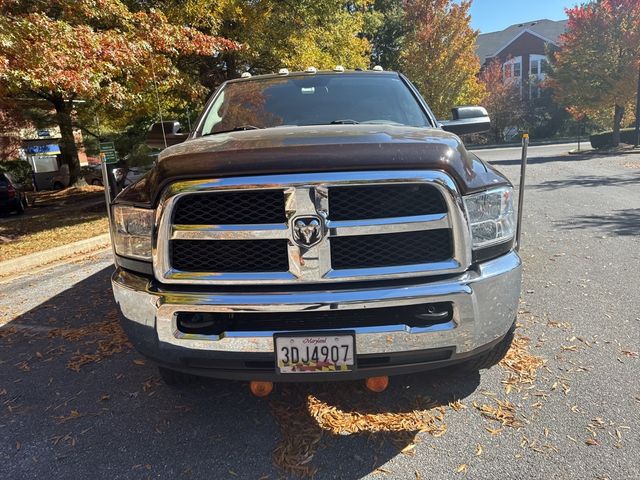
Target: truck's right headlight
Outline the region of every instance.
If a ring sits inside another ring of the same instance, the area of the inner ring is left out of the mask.
[[[114,205],[112,210],[113,220],[113,237],[115,250],[118,255],[149,261],[151,260],[151,243],[153,226],[154,210],[139,208],[127,205]]]
[[[515,223],[513,203],[513,189],[509,187],[500,187],[463,197],[469,221],[474,251],[498,244],[504,243],[514,239]]]

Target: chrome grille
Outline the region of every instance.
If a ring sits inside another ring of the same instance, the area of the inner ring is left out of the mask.
[[[452,252],[450,229],[440,229],[414,232],[356,236],[335,237],[330,241],[332,268],[337,269],[350,269],[409,265],[443,261],[451,258]]]
[[[176,182],[165,191],[158,210],[154,243],[154,270],[157,278],[165,283],[220,284],[278,284],[352,281],[462,272],[470,265],[469,234],[461,207],[461,200],[453,181],[445,173],[428,171],[380,171],[264,176]],[[302,221],[303,226],[313,220],[322,238],[302,245],[298,223]]]
[[[174,211],[174,223],[179,224],[208,225],[270,223],[284,223],[286,219],[284,208],[284,198],[282,190],[261,190],[257,191],[223,192],[208,193],[195,196],[184,196],[176,204]]]
[[[400,185],[378,185],[334,187],[328,189],[329,205],[329,220],[347,220],[404,217],[434,214],[447,212],[447,208],[442,195],[437,188],[430,185],[418,184],[404,184]]]
[[[274,239],[276,240],[222,240],[211,241],[189,240],[172,240],[170,249],[172,267],[182,271],[201,272],[276,272],[288,270],[287,240]]]

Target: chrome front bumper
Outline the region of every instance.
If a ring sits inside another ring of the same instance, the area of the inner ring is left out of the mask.
[[[274,286],[272,291],[255,293],[218,293],[214,290],[187,290],[160,285],[142,276],[118,268],[111,279],[115,297],[128,324],[137,332],[135,336],[148,336],[148,343],[196,353],[200,355],[213,354],[273,354],[273,332],[233,331],[218,336],[190,335],[178,331],[176,324],[177,312],[304,312],[324,310],[348,310],[367,309],[451,301],[453,308],[452,321],[423,328],[410,328],[405,325],[395,325],[355,328],[357,355],[405,353],[444,348],[455,349],[455,355],[465,354],[481,348],[503,337],[512,325],[517,312],[521,281],[521,261],[515,251],[501,257],[481,264],[472,270],[445,280],[408,285],[358,289],[345,288],[326,290],[319,286],[314,290],[294,291]],[[139,338],[133,342],[137,345],[145,340]]]

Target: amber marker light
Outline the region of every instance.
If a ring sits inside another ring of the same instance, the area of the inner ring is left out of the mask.
[[[377,377],[371,377],[367,378],[365,384],[367,389],[373,392],[380,393],[387,389],[389,382],[389,376],[379,376]]]
[[[250,390],[253,395],[257,397],[266,397],[272,392],[273,388],[273,382],[261,381],[250,381]]]

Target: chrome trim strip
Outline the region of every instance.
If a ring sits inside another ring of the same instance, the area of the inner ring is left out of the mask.
[[[452,330],[457,326],[454,320],[425,327],[410,327],[405,324],[388,325],[364,327],[334,328],[330,331],[339,331],[343,330],[352,331],[357,334],[376,334],[374,333],[386,334],[396,332],[402,332],[410,334],[419,334]],[[206,335],[183,333],[177,327],[177,319],[174,315],[172,324],[174,337],[179,340],[214,341],[219,341],[226,338],[271,338],[277,332],[271,331],[243,331],[239,332],[235,331],[225,332],[220,335]]]
[[[440,171],[366,171],[362,172],[339,172],[238,177],[175,182],[164,191],[157,209],[152,250],[155,277],[165,284],[274,284],[336,282],[461,273],[471,265],[471,242],[462,199],[452,178]],[[453,255],[449,261],[417,265],[351,270],[331,269],[330,242],[332,236],[416,231],[434,228],[451,228],[453,235]],[[225,272],[182,272],[171,267],[169,259],[169,238],[193,239],[276,239],[288,238],[289,271],[275,273],[253,272],[247,273]],[[447,215],[406,217],[349,222],[333,222],[325,220],[329,217],[328,189],[335,186],[408,184],[427,183],[439,189],[447,206]],[[223,191],[242,191],[248,189],[275,189],[283,192],[288,225],[284,226],[266,225],[214,225],[196,226],[172,225],[172,212],[176,201],[184,195]],[[297,216],[314,215],[324,218],[329,233],[318,244],[307,248],[298,247],[290,238],[292,221]]]
[[[345,236],[368,235],[410,232],[450,228],[448,214],[441,214],[417,216],[387,218],[345,221],[327,221],[326,225],[329,231],[329,235],[333,237],[338,236]]]
[[[289,238],[289,230],[286,224],[227,225],[190,225],[174,224],[172,227],[171,240],[249,240],[272,239],[285,239]]]
[[[430,270],[453,271],[460,269],[460,264],[454,260],[440,262],[434,262],[425,264],[403,265],[388,267],[378,267],[355,269],[345,269],[333,270],[327,273],[326,279],[337,279],[342,277],[357,278],[363,279],[371,277],[375,275],[399,275],[403,274],[407,276],[423,273]]]

